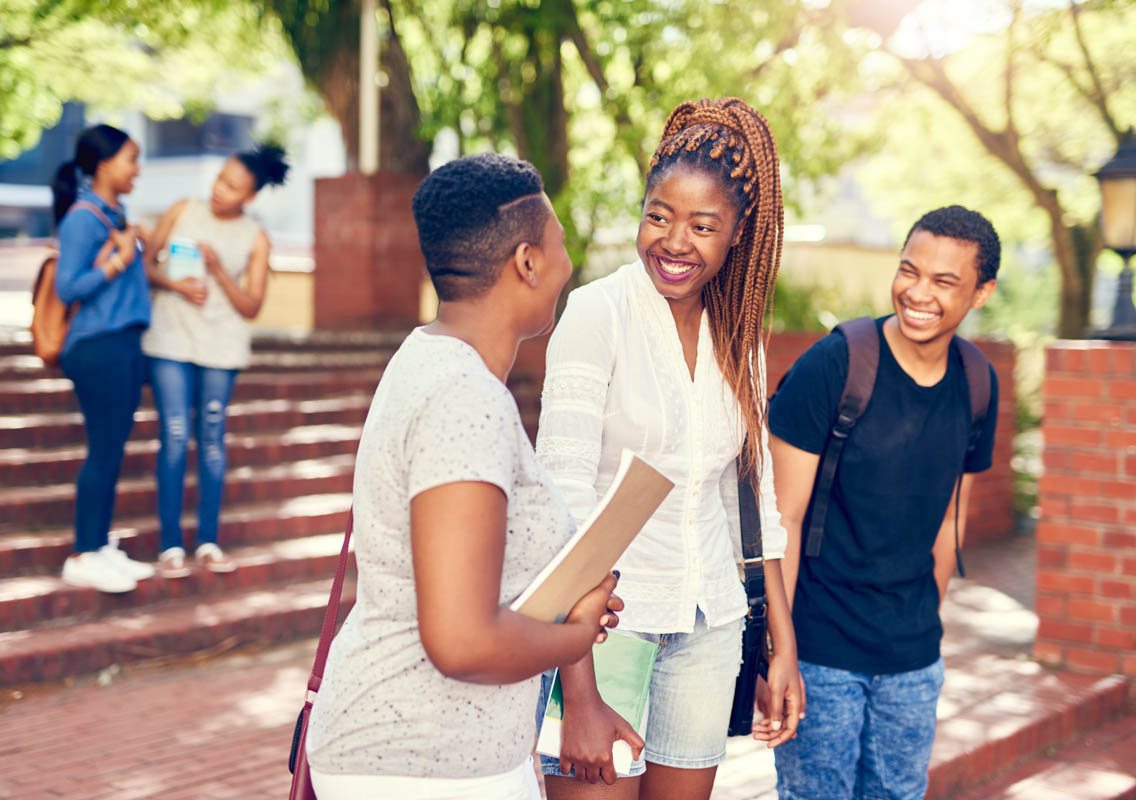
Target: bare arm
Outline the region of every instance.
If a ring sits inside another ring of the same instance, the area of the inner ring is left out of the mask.
[[[468,481],[442,485],[417,494],[410,503],[411,537],[420,635],[427,654],[434,666],[447,677],[474,683],[497,684],[519,682],[556,665],[576,661],[588,653],[593,643],[606,637],[605,627],[615,626],[622,601],[609,595],[617,582],[613,574],[579,601],[564,624],[542,623],[509,610],[499,604],[500,584],[504,559],[507,499],[501,489],[489,483]]]
[[[260,230],[253,244],[245,274],[247,288],[242,288],[222,267],[215,251],[207,243],[199,243],[205,262],[207,271],[216,281],[234,308],[245,318],[252,319],[257,316],[264,300],[269,270],[269,260],[270,244],[265,232]]]
[[[808,509],[820,456],[803,450],[787,443],[775,436],[771,436],[771,451],[773,456],[775,485],[782,521],[787,533],[787,546],[781,568],[789,610],[792,609],[802,549],[803,521]]]
[[[158,257],[168,243],[173,228],[188,206],[189,200],[183,199],[172,205],[162,216],[150,236],[145,239],[145,247],[143,253],[143,262],[149,283],[155,288],[176,293],[180,295],[189,302],[199,306],[205,302],[206,290],[204,283],[193,276],[172,281],[158,265]]]
[[[955,490],[958,486],[957,482],[952,488],[952,495],[935,541],[933,546],[934,574],[938,589],[941,606],[956,565],[955,546]],[[958,531],[958,542],[960,549],[964,541],[969,499],[975,476],[972,472],[963,475],[959,500]]]
[[[754,724],[753,733],[755,739],[766,742],[769,748],[776,747],[794,737],[800,721],[804,716],[806,703],[804,684],[800,676],[793,623],[782,574],[782,559],[771,559],[763,562],[767,607],[767,625],[773,648],[766,680],[758,676],[755,697],[758,708],[764,718]]]
[[[147,277],[151,285],[157,288],[172,291],[178,291],[174,282],[169,279],[157,264],[159,255],[168,243],[173,227],[184,212],[188,204],[188,200],[184,199],[173,204],[160,218],[152,234],[146,240],[143,256],[143,262]]]
[[[631,747],[635,759],[639,758],[645,743],[631,724],[603,702],[597,690],[593,656],[591,650],[576,663],[562,665],[559,671],[564,697],[560,766],[561,772],[568,775],[575,768],[575,778],[590,783],[602,780],[609,785],[615,783],[616,777],[611,747],[616,739],[624,739]]]
[[[786,532],[786,547],[783,559],[764,562],[768,609],[768,623],[774,651],[770,664],[768,682],[759,678],[756,690],[757,704],[765,719],[754,725],[754,737],[774,748],[795,735],[798,722],[805,714],[807,703],[806,687],[798,669],[795,636],[793,632],[792,609],[800,561],[803,519],[807,510],[819,457],[788,444],[772,435],[770,442],[775,487],[781,522]],[[799,695],[795,694],[795,687],[799,687]]]

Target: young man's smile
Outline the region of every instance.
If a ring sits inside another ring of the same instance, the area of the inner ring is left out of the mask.
[[[981,282],[977,264],[978,245],[973,242],[937,235],[925,230],[916,230],[905,245],[892,287],[892,297],[896,323],[903,337],[916,344],[924,344],[954,333],[968,312],[985,304],[993,289],[993,281]]]

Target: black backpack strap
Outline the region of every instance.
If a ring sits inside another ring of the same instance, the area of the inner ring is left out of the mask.
[[[969,395],[971,419],[964,461],[956,486],[954,518],[956,563],[959,575],[965,578],[965,570],[961,556],[961,547],[959,531],[959,521],[962,478],[965,472],[965,463],[977,447],[988,414],[991,396],[990,366],[988,360],[972,342],[956,335],[954,339],[962,360]]]
[[[869,403],[876,378],[879,362],[879,334],[874,318],[861,317],[837,325],[835,329],[844,336],[848,349],[848,366],[845,383],[837,409],[836,418],[822,454],[817,475],[806,542],[806,556],[815,557],[820,553],[831,488],[844,443]]]
[[[991,385],[989,367],[989,362],[979,349],[969,340],[956,336],[955,339],[962,361],[969,392],[971,415],[971,423],[967,449],[968,457],[977,446],[985,420],[988,414],[991,395]]]

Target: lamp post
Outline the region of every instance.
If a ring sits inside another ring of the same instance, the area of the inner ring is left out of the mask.
[[[1133,279],[1130,260],[1136,253],[1136,139],[1130,128],[1115,155],[1095,175],[1100,184],[1102,205],[1102,244],[1120,255],[1124,263],[1120,274],[1111,324],[1105,329],[1093,333],[1100,338],[1136,340],[1136,307],[1133,303]]]

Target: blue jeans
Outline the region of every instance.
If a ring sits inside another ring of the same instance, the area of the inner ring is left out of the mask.
[[[115,490],[125,446],[131,432],[145,374],[145,359],[140,348],[141,326],[133,326],[126,329],[79,340],[62,354],[60,362],[65,375],[73,382],[84,420],[88,450],[87,457],[78,474],[75,507],[75,553],[94,551],[107,544],[115,501]]]
[[[775,749],[780,800],[921,800],[927,789],[927,774],[936,724],[936,708],[945,670],[941,658],[929,667],[891,675],[870,675],[800,662],[800,669],[807,691],[807,713],[798,730],[798,736]]]
[[[237,370],[209,368],[190,363],[158,358],[150,358],[150,380],[160,420],[160,446],[157,463],[158,507],[161,532],[160,550],[184,545],[181,524],[186,463],[190,431],[191,410],[194,417],[198,456],[198,516],[197,545],[217,542],[220,507],[223,493],[226,467],[225,428],[227,410]]]

